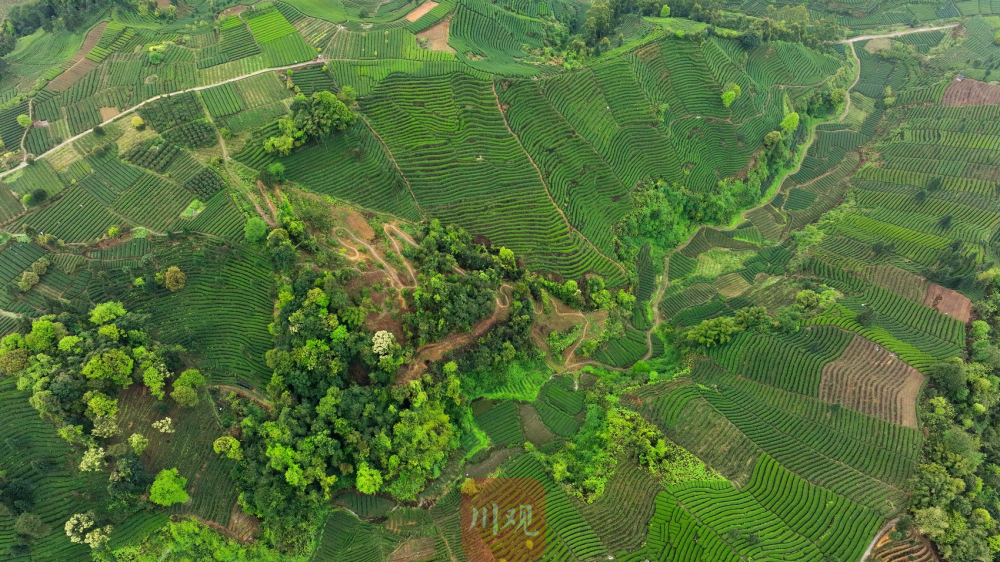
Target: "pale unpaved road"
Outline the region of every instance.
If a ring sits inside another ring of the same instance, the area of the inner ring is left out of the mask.
[[[100,127],[106,125],[128,114],[150,102],[166,97],[187,92],[204,90],[224,84],[234,82],[253,76],[265,73],[293,69],[325,62],[323,58],[286,66],[269,68],[256,71],[208,85],[194,87],[179,91],[156,96],[143,101],[123,111],[117,115],[100,123]],[[93,130],[89,129],[66,140],[45,152],[35,156],[36,159],[43,157],[81,138]],[[26,166],[24,161],[16,167],[0,174],[0,178]]]
[[[842,112],[834,119],[814,124],[842,122],[847,116],[851,106],[850,92],[856,85],[860,78],[861,64],[855,50],[854,43],[858,41],[898,36],[957,27],[959,23],[938,26],[910,29],[880,34],[861,36],[840,41],[848,46],[855,70],[855,76],[851,83],[846,89],[848,94]],[[659,303],[669,282],[664,274],[664,279],[649,303],[654,312],[654,327],[647,332],[647,352],[642,360],[650,359],[652,353],[651,337],[656,325],[661,322],[659,311]],[[779,193],[785,180],[799,171],[809,149],[818,136],[818,132],[814,127],[814,132],[802,148],[803,156],[799,161],[795,168],[786,173],[778,190]],[[669,253],[672,254],[681,250],[694,238],[693,234],[686,241]],[[771,199],[747,210],[740,214],[744,218],[747,213],[761,206],[769,204]]]
[[[864,40],[893,37],[910,34],[937,30],[950,29],[958,26],[961,23],[955,23],[939,26],[908,29],[888,33],[860,36],[843,40],[839,43],[851,43]]]
[[[235,82],[249,77],[265,73],[299,68],[313,64],[324,62],[326,59],[321,58],[313,60],[286,66],[268,68],[252,72],[211,84],[190,88],[180,91],[156,96],[143,101],[136,105],[124,110],[114,117],[104,121],[99,125],[103,126],[132,112],[150,102],[184,92],[205,90],[223,84]],[[869,39],[884,38],[929,31],[948,29],[956,27],[960,24],[958,23],[939,26],[910,29],[887,33],[861,36],[842,40],[841,43],[851,43]],[[87,130],[66,140],[47,151],[34,157],[37,159],[45,156],[86,135],[91,130]],[[23,162],[16,167],[0,174],[0,178],[28,165]]]

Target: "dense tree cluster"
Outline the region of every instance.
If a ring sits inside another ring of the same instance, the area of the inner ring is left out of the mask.
[[[14,49],[17,38],[32,34],[40,28],[50,32],[63,30],[76,31],[91,21],[94,13],[99,12],[115,4],[113,0],[72,0],[68,1],[48,0],[38,0],[12,6],[5,19],[0,34],[0,55],[5,55]]]
[[[739,13],[723,11],[721,3],[717,0],[595,0],[586,12],[579,33],[582,40],[580,47],[588,46],[598,55],[603,51],[621,45],[618,40],[612,43],[612,35],[626,14],[635,14],[647,16],[680,17],[707,23],[711,25],[706,31],[691,35],[695,39],[714,32],[713,26],[742,31],[741,42],[748,51],[765,41],[781,41],[798,42],[813,48],[822,48],[826,43],[840,38],[839,27],[834,16],[814,20],[805,6],[785,6],[779,9],[769,5],[762,16],[751,16]],[[570,34],[561,30],[551,33],[557,38]],[[574,40],[567,36],[560,44],[572,44]]]
[[[356,118],[347,105],[330,91],[317,91],[310,98],[300,94],[295,97],[291,107],[292,117],[279,119],[277,123],[277,134],[264,139],[263,145],[266,152],[288,155],[293,148],[310,141],[324,137],[332,133],[345,130]]]
[[[174,518],[160,531],[152,534],[141,543],[125,545],[112,549],[110,560],[121,562],[162,562],[167,552],[171,560],[211,560],[273,562],[289,560],[288,557],[262,544],[245,544],[233,538],[229,538],[215,531],[205,524],[193,518]]]
[[[647,242],[658,249],[667,249],[674,246],[686,237],[691,223],[691,204],[695,203],[695,199],[690,197],[687,190],[681,184],[668,185],[662,181],[647,180],[639,183],[632,192],[633,209],[615,225],[615,235],[616,249],[619,259],[626,264],[634,262],[641,246]]]
[[[1000,554],[1000,528],[995,524],[1000,515],[1000,433],[997,429],[997,408],[1000,404],[1000,355],[996,335],[1000,326],[1000,318],[996,313],[996,303],[1000,301],[995,277],[988,271],[980,277],[987,284],[988,296],[975,306],[982,319],[971,322],[969,356],[967,360],[956,358],[935,365],[929,370],[930,380],[921,403],[921,417],[928,434],[924,449],[924,463],[918,466],[911,485],[912,500],[910,508],[916,528],[934,542],[943,556],[954,562],[988,561]]]
[[[549,469],[554,480],[562,485],[569,494],[588,502],[593,502],[604,494],[607,482],[623,459],[632,459],[665,485],[688,480],[713,480],[722,478],[692,454],[669,440],[655,427],[634,411],[619,407],[619,398],[648,374],[643,368],[635,369],[630,373],[611,372],[587,367],[586,372],[599,377],[597,382],[586,390],[586,408],[585,421],[574,437],[555,453],[547,455],[536,451],[530,443],[525,446]]]
[[[467,396],[475,396],[479,391],[506,385],[509,365],[517,361],[529,361],[536,358],[530,332],[534,317],[531,298],[541,296],[541,287],[564,287],[531,274],[518,264],[513,252],[504,247],[487,249],[484,244],[475,243],[467,232],[457,227],[444,227],[435,219],[424,225],[417,234],[419,248],[406,251],[420,270],[421,286],[413,293],[418,312],[407,315],[406,320],[413,333],[420,336],[429,332],[424,327],[446,326],[450,331],[471,330],[477,321],[490,315],[496,305],[496,293],[504,279],[510,283],[511,298],[506,319],[496,323],[471,346],[456,353],[453,357]],[[452,283],[450,293],[441,293],[440,299],[422,286],[428,279],[432,283]],[[567,281],[570,305],[583,305],[583,297],[575,281]],[[445,362],[434,366],[434,371],[443,376]],[[452,314],[449,310],[465,307],[463,311]]]
[[[339,488],[355,488],[364,493],[386,493],[401,501],[414,501],[429,481],[439,476],[451,452],[459,446],[463,402],[459,363],[466,369],[504,367],[519,356],[514,343],[526,350],[530,337],[530,292],[525,282],[516,282],[510,318],[486,334],[482,342],[459,354],[458,363],[435,365],[429,373],[410,381],[396,381],[399,369],[420,341],[436,339],[454,331],[467,330],[494,310],[497,290],[503,281],[521,279],[524,275],[511,252],[474,243],[465,231],[432,221],[421,226],[416,236],[419,246],[407,251],[420,273],[419,287],[408,294],[413,311],[403,319],[414,338],[402,343],[389,331],[368,332],[363,326],[368,309],[345,289],[353,270],[341,267],[329,272],[304,263],[278,285],[277,311],[271,327],[276,342],[265,358],[274,375],[266,389],[274,406],[268,409],[249,402],[238,406],[241,417],[239,440],[223,437],[215,442],[215,451],[237,461],[234,474],[242,491],[241,500],[245,510],[262,518],[265,538],[289,552],[305,550],[328,497]]]
[[[344,321],[341,316],[351,307],[337,277],[328,273],[318,274],[307,267],[290,283],[279,290],[279,307],[271,330],[276,334],[275,348],[267,353],[267,364],[275,371],[267,390],[275,405],[268,410],[247,404],[242,422],[239,454],[232,454],[234,443],[216,441],[217,450],[239,461],[234,473],[243,492],[241,500],[245,510],[263,518],[265,536],[274,543],[292,551],[306,549],[325,500],[337,489],[354,486],[366,493],[384,491],[401,500],[413,500],[429,480],[438,476],[450,451],[458,447],[458,432],[452,423],[460,403],[459,382],[454,376],[437,383],[428,378],[396,386],[386,386],[398,366],[403,349],[391,337],[365,332],[357,321]]]
[[[617,256],[624,263],[633,263],[642,244],[649,243],[658,250],[669,249],[685,238],[691,227],[700,224],[727,224],[737,212],[756,203],[769,185],[769,181],[789,162],[793,134],[798,127],[800,118],[796,112],[790,112],[783,119],[778,129],[766,135],[756,158],[743,178],[725,178],[708,190],[695,190],[678,183],[668,184],[661,180],[648,180],[640,182],[631,193],[633,209],[614,226]]]
[[[506,264],[498,257],[491,254],[481,245],[473,245],[471,236],[463,230],[453,227],[443,227],[437,220],[429,222],[418,235],[420,247],[405,250],[419,268],[418,286],[407,295],[412,299],[415,311],[406,315],[405,322],[410,335],[417,338],[419,344],[435,341],[454,331],[471,331],[475,323],[491,314],[496,306],[496,294],[506,270],[517,270],[513,258]]]
[[[67,523],[67,535],[94,548],[103,547],[110,537],[109,521],[116,521],[147,505],[141,497],[155,481],[138,457],[150,442],[137,427],[128,439],[122,437],[117,419],[119,410],[118,392],[134,384],[145,384],[154,396],[163,399],[168,380],[180,365],[176,349],[156,344],[146,330],[148,317],[128,311],[118,302],[107,302],[93,307],[88,315],[78,315],[67,312],[39,317],[32,322],[30,332],[8,334],[0,342],[0,374],[16,377],[17,388],[32,393],[28,401],[42,416],[57,425],[56,432],[82,452],[78,468],[83,472],[110,471],[107,493],[108,503],[97,506],[94,513],[77,515]],[[0,502],[17,515],[29,512],[33,504],[31,486],[20,480],[5,481],[0,477]],[[205,384],[199,372],[188,369],[184,374],[186,385]],[[165,504],[187,500],[175,492]],[[152,501],[168,497],[154,490]]]
[[[805,289],[798,292],[794,303],[777,309],[773,318],[763,306],[751,306],[738,309],[733,316],[722,316],[704,321],[676,334],[675,342],[680,346],[688,346],[700,351],[729,342],[735,333],[744,330],[756,332],[790,333],[798,331],[803,321],[824,311],[834,304],[841,294],[825,285],[815,285],[810,279],[804,279],[801,284]]]

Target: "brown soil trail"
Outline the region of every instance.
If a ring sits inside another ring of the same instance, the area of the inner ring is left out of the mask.
[[[507,285],[502,285],[496,296],[496,305],[491,316],[478,322],[471,332],[453,334],[437,342],[421,346],[414,357],[410,360],[408,368],[397,377],[396,385],[404,385],[419,377],[425,372],[430,363],[442,359],[446,353],[453,350],[469,344],[483,335],[497,323],[509,316],[509,308],[511,300],[511,295],[506,293],[512,289]]]
[[[385,223],[383,226],[383,232],[394,247],[395,251],[403,262],[410,276],[412,283],[411,287],[415,287],[417,283],[417,274],[409,262],[403,255],[402,251],[396,238],[389,233],[390,228],[414,247],[418,245],[394,224]]]
[[[383,226],[384,230],[390,229],[394,231],[406,241],[406,242],[415,247],[418,247],[419,245],[411,236],[399,228],[396,223],[385,223]]]
[[[251,390],[239,386],[231,385],[213,385],[221,391],[233,392],[242,397],[251,400],[264,407],[271,408],[272,404]]]
[[[348,248],[355,251],[355,256],[347,258],[353,261],[357,261],[361,259],[361,252],[346,241],[348,239],[359,246],[364,247],[369,255],[381,265],[390,282],[399,292],[397,296],[402,309],[406,309],[407,305],[401,293],[402,290],[415,288],[415,284],[409,284],[403,283],[395,269],[388,263],[383,258],[374,246],[358,237],[352,232],[346,228],[342,227],[335,227],[333,231],[338,240]]]
[[[256,184],[260,193],[264,200],[270,212],[272,217],[277,218],[278,214],[276,209],[271,199],[268,194],[268,190],[261,181],[257,180]]]
[[[557,316],[566,317],[577,317],[584,321],[584,327],[578,340],[564,352],[565,356],[562,366],[569,370],[580,367],[591,362],[588,358],[578,362],[572,362],[577,349],[584,341],[591,326],[591,321],[586,315],[563,304],[559,301],[550,297],[550,301],[553,307],[553,311]],[[560,306],[565,307],[565,310],[560,311]]]
[[[79,50],[70,60],[71,65],[58,76],[49,82],[48,89],[55,91],[64,91],[85,75],[98,66],[98,63],[85,58],[98,42],[109,22],[101,22],[90,30]]]
[[[582,235],[570,221],[564,212],[559,206],[551,195],[549,188],[540,169],[524,146],[519,137],[514,133],[509,124],[495,88],[496,84],[494,81],[491,86],[497,105],[505,125],[511,135],[517,142],[522,151],[536,170],[545,192],[551,203],[557,210],[570,230],[577,233],[596,253],[619,269],[625,278],[628,278],[628,274],[624,267],[616,261],[603,254],[587,237]]]
[[[428,0],[405,15],[404,18],[408,21],[415,22],[438,5],[438,2],[434,2],[433,0]]]
[[[248,196],[247,199],[249,199],[253,205],[257,213],[265,222],[270,228],[274,228],[278,226],[274,218],[263,210],[260,206],[256,199]]]
[[[580,335],[573,345],[563,351],[562,361],[558,363],[547,360],[546,362],[549,366],[562,371],[572,371],[587,365],[597,366],[606,370],[621,371],[622,369],[609,366],[595,360],[587,358],[577,358],[576,351],[585,340],[593,324],[601,322],[606,318],[598,312],[599,318],[591,318],[579,311],[569,307],[550,295],[550,301],[553,307],[552,313],[560,317],[570,317],[580,319],[584,325]],[[533,329],[532,336],[540,349],[544,349],[547,345],[545,338],[537,329]],[[534,310],[536,315],[541,314],[542,310]]]

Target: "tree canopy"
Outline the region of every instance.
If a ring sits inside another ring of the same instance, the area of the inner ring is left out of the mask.
[[[179,475],[178,470],[175,468],[171,469],[164,469],[157,475],[150,490],[150,501],[164,506],[168,506],[178,503],[185,503],[190,499],[188,494],[184,489],[187,483],[187,479]]]
[[[292,116],[278,120],[278,134],[266,138],[263,145],[266,152],[288,155],[293,148],[307,142],[321,138],[335,132],[343,131],[357,118],[343,101],[329,91],[318,91],[309,97],[297,95],[292,105]]]

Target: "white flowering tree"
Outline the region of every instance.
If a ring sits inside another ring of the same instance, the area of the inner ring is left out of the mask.
[[[79,466],[79,470],[86,472],[96,472],[102,470],[105,465],[105,450],[101,447],[91,447],[84,453],[83,458]]]
[[[162,433],[175,433],[175,429],[173,425],[172,419],[169,417],[165,417],[164,419],[152,423],[152,427],[156,429]]]
[[[75,514],[64,524],[65,531],[67,535],[73,543],[84,543],[87,532],[94,526],[94,511],[85,513]]]
[[[106,525],[106,526],[94,529],[85,535],[84,542],[87,544],[93,549],[99,549],[110,541],[110,535],[113,529],[112,525]]]
[[[375,333],[372,339],[372,351],[380,356],[385,356],[390,354],[394,340],[394,335],[390,332],[382,330]]]

